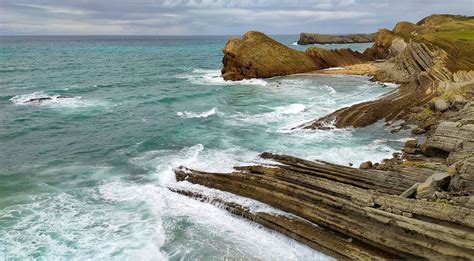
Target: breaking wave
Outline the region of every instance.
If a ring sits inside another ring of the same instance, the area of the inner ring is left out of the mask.
[[[268,81],[261,79],[246,79],[239,81],[226,81],[221,75],[220,70],[194,69],[191,74],[178,75],[179,78],[184,78],[194,84],[199,85],[255,85],[266,86]]]
[[[206,118],[210,116],[215,115],[217,111],[217,108],[215,107],[211,109],[211,110],[200,113],[198,113],[190,111],[177,112],[177,115],[183,118]]]

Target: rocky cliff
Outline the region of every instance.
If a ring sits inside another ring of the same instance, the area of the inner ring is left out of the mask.
[[[225,80],[239,80],[251,78],[262,78],[299,73],[307,72],[315,70],[319,68],[315,62],[308,56],[304,53],[287,47],[262,33],[252,31],[247,33],[241,38],[230,38],[225,46],[223,50],[224,56],[222,61],[224,66],[221,72]]]
[[[241,38],[230,38],[224,48],[222,53],[224,53],[222,75],[225,80],[239,80],[253,78],[262,78],[308,72],[329,67],[347,65],[367,61],[365,55],[348,49],[334,50],[327,50],[315,47],[309,49],[305,52],[301,52],[288,47],[278,42],[262,33],[252,31],[247,33]]]
[[[463,95],[468,88],[462,86],[470,86],[474,81],[470,76],[474,70],[474,18],[468,17],[434,15],[424,19],[417,24],[405,22],[398,23],[393,31],[385,29],[380,30],[373,46],[363,53],[370,59],[388,59],[383,63],[379,64],[379,69],[374,75],[374,80],[396,82],[401,84],[399,89],[374,101],[354,105],[337,111],[305,126],[307,128],[317,128],[326,127],[329,122],[335,122],[335,127],[363,127],[379,120],[393,121],[403,119],[412,114],[411,110],[421,106],[426,106],[432,100],[438,97],[455,94]]]
[[[301,33],[298,41],[296,42],[300,45],[315,44],[332,44],[355,43],[365,43],[374,42],[376,34],[375,33],[371,34],[358,34],[336,35],[325,34],[305,33]]]

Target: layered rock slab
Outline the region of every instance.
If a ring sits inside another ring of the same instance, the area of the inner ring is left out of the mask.
[[[369,258],[384,259],[381,254],[388,258],[399,258],[449,260],[469,260],[474,258],[474,213],[472,209],[405,198],[358,187],[337,181],[339,175],[331,175],[329,169],[338,174],[339,168],[326,166],[319,162],[309,162],[266,153],[265,158],[273,158],[288,163],[281,166],[241,168],[237,171],[230,173],[211,173],[182,168],[175,170],[177,180],[190,182],[229,192],[254,199],[295,215],[327,231],[326,237],[333,233],[349,237],[362,244],[351,246],[357,248],[359,253],[369,254],[372,248],[379,256],[374,255]],[[294,233],[293,238],[314,247],[305,240],[301,240],[302,231],[293,227],[291,223],[278,222],[285,227],[277,231],[287,234]],[[335,252],[337,257],[347,257],[347,249],[340,249],[336,246],[326,245],[329,250]],[[364,180],[362,175],[354,179]],[[323,170],[318,172],[318,166],[322,166]],[[326,177],[320,176],[322,172]]]

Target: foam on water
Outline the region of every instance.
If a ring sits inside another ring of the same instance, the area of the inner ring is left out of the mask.
[[[360,162],[368,160],[377,161],[400,149],[406,136],[403,132],[393,134],[381,124],[363,129],[304,130],[293,128],[345,106],[372,99],[391,90],[387,86],[369,82],[368,77],[317,75],[299,75],[239,81],[224,81],[219,70],[187,69],[183,72],[183,68],[219,68],[221,64],[221,48],[227,38],[166,39],[154,38],[146,40],[123,39],[111,41],[100,39],[31,41],[22,39],[3,43],[8,49],[9,60],[0,59],[0,67],[8,71],[3,73],[0,102],[4,111],[0,118],[0,143],[9,150],[0,150],[0,259],[75,259],[212,260],[228,256],[246,259],[281,260],[317,260],[325,257],[307,247],[212,205],[171,192],[167,186],[182,186],[210,196],[218,196],[249,207],[254,211],[279,212],[269,206],[249,199],[187,183],[176,184],[173,169],[182,165],[194,169],[213,172],[230,172],[236,166],[271,163],[257,156],[265,151],[345,164],[352,162],[356,168]],[[89,107],[103,106],[114,109],[101,113],[90,113]],[[41,102],[26,103],[29,99],[50,98]],[[71,98],[59,98],[59,94],[76,96]],[[17,70],[19,65],[32,68],[27,70]],[[57,111],[75,112],[64,115]],[[291,46],[298,50],[306,47]]]
[[[34,93],[18,95],[15,96],[10,99],[13,103],[17,105],[28,106],[40,106],[54,108],[78,108],[94,106],[101,104],[95,101],[85,100],[80,96],[71,96],[53,95],[47,94],[43,92],[34,92]],[[33,99],[40,99],[45,98],[47,99],[40,101],[30,101]]]
[[[324,70],[329,71],[338,70],[342,70],[346,68],[340,67],[331,67],[330,68],[322,69]]]
[[[193,224],[185,230],[186,240],[178,244],[165,243],[163,248],[172,249],[169,253],[174,257],[193,259],[199,257],[198,251],[205,245],[210,244],[218,246],[219,252],[227,252],[229,256],[237,256],[253,258],[262,258],[266,260],[285,259],[327,259],[329,258],[277,233],[264,229],[252,222],[235,218],[232,214],[211,204],[203,203],[187,197],[179,195],[166,189],[166,186],[189,189],[213,197],[218,197],[250,207],[254,211],[262,211],[281,214],[286,214],[267,205],[247,198],[243,198],[232,194],[188,183],[175,183],[173,169],[181,165],[201,170],[221,172],[227,172],[232,171],[232,166],[247,163],[257,163],[257,152],[247,151],[237,148],[223,150],[205,149],[203,145],[199,144],[173,153],[167,150],[163,151],[146,152],[143,156],[131,160],[137,165],[153,168],[159,185],[155,186],[132,185],[120,183],[109,183],[101,186],[100,191],[107,199],[117,201],[143,200],[163,203],[152,205],[158,220],[157,225],[172,221],[174,225],[164,225],[166,242],[174,240],[176,221],[184,218]],[[213,228],[205,238],[200,237],[200,232],[209,228]],[[258,163],[267,163],[261,159]]]
[[[247,79],[239,81],[225,81],[221,74],[220,70],[213,70],[197,69],[193,69],[192,73],[183,75],[178,75],[178,77],[186,79],[192,83],[198,85],[258,85],[263,86],[267,85],[267,81],[260,79]]]
[[[206,118],[210,116],[215,115],[217,111],[217,108],[215,107],[211,109],[211,110],[200,113],[198,113],[190,111],[177,112],[176,114],[181,117],[184,118]]]

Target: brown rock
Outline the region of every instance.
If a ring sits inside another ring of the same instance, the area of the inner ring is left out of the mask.
[[[264,34],[259,32],[251,31],[243,35],[242,39],[233,37],[229,39],[223,50],[224,53],[222,75],[225,80],[239,80],[253,78],[263,78],[307,72],[320,69],[314,61],[304,53],[290,48],[276,41]]]
[[[368,161],[361,163],[359,167],[361,169],[368,169],[372,168],[373,165],[371,161]]]

